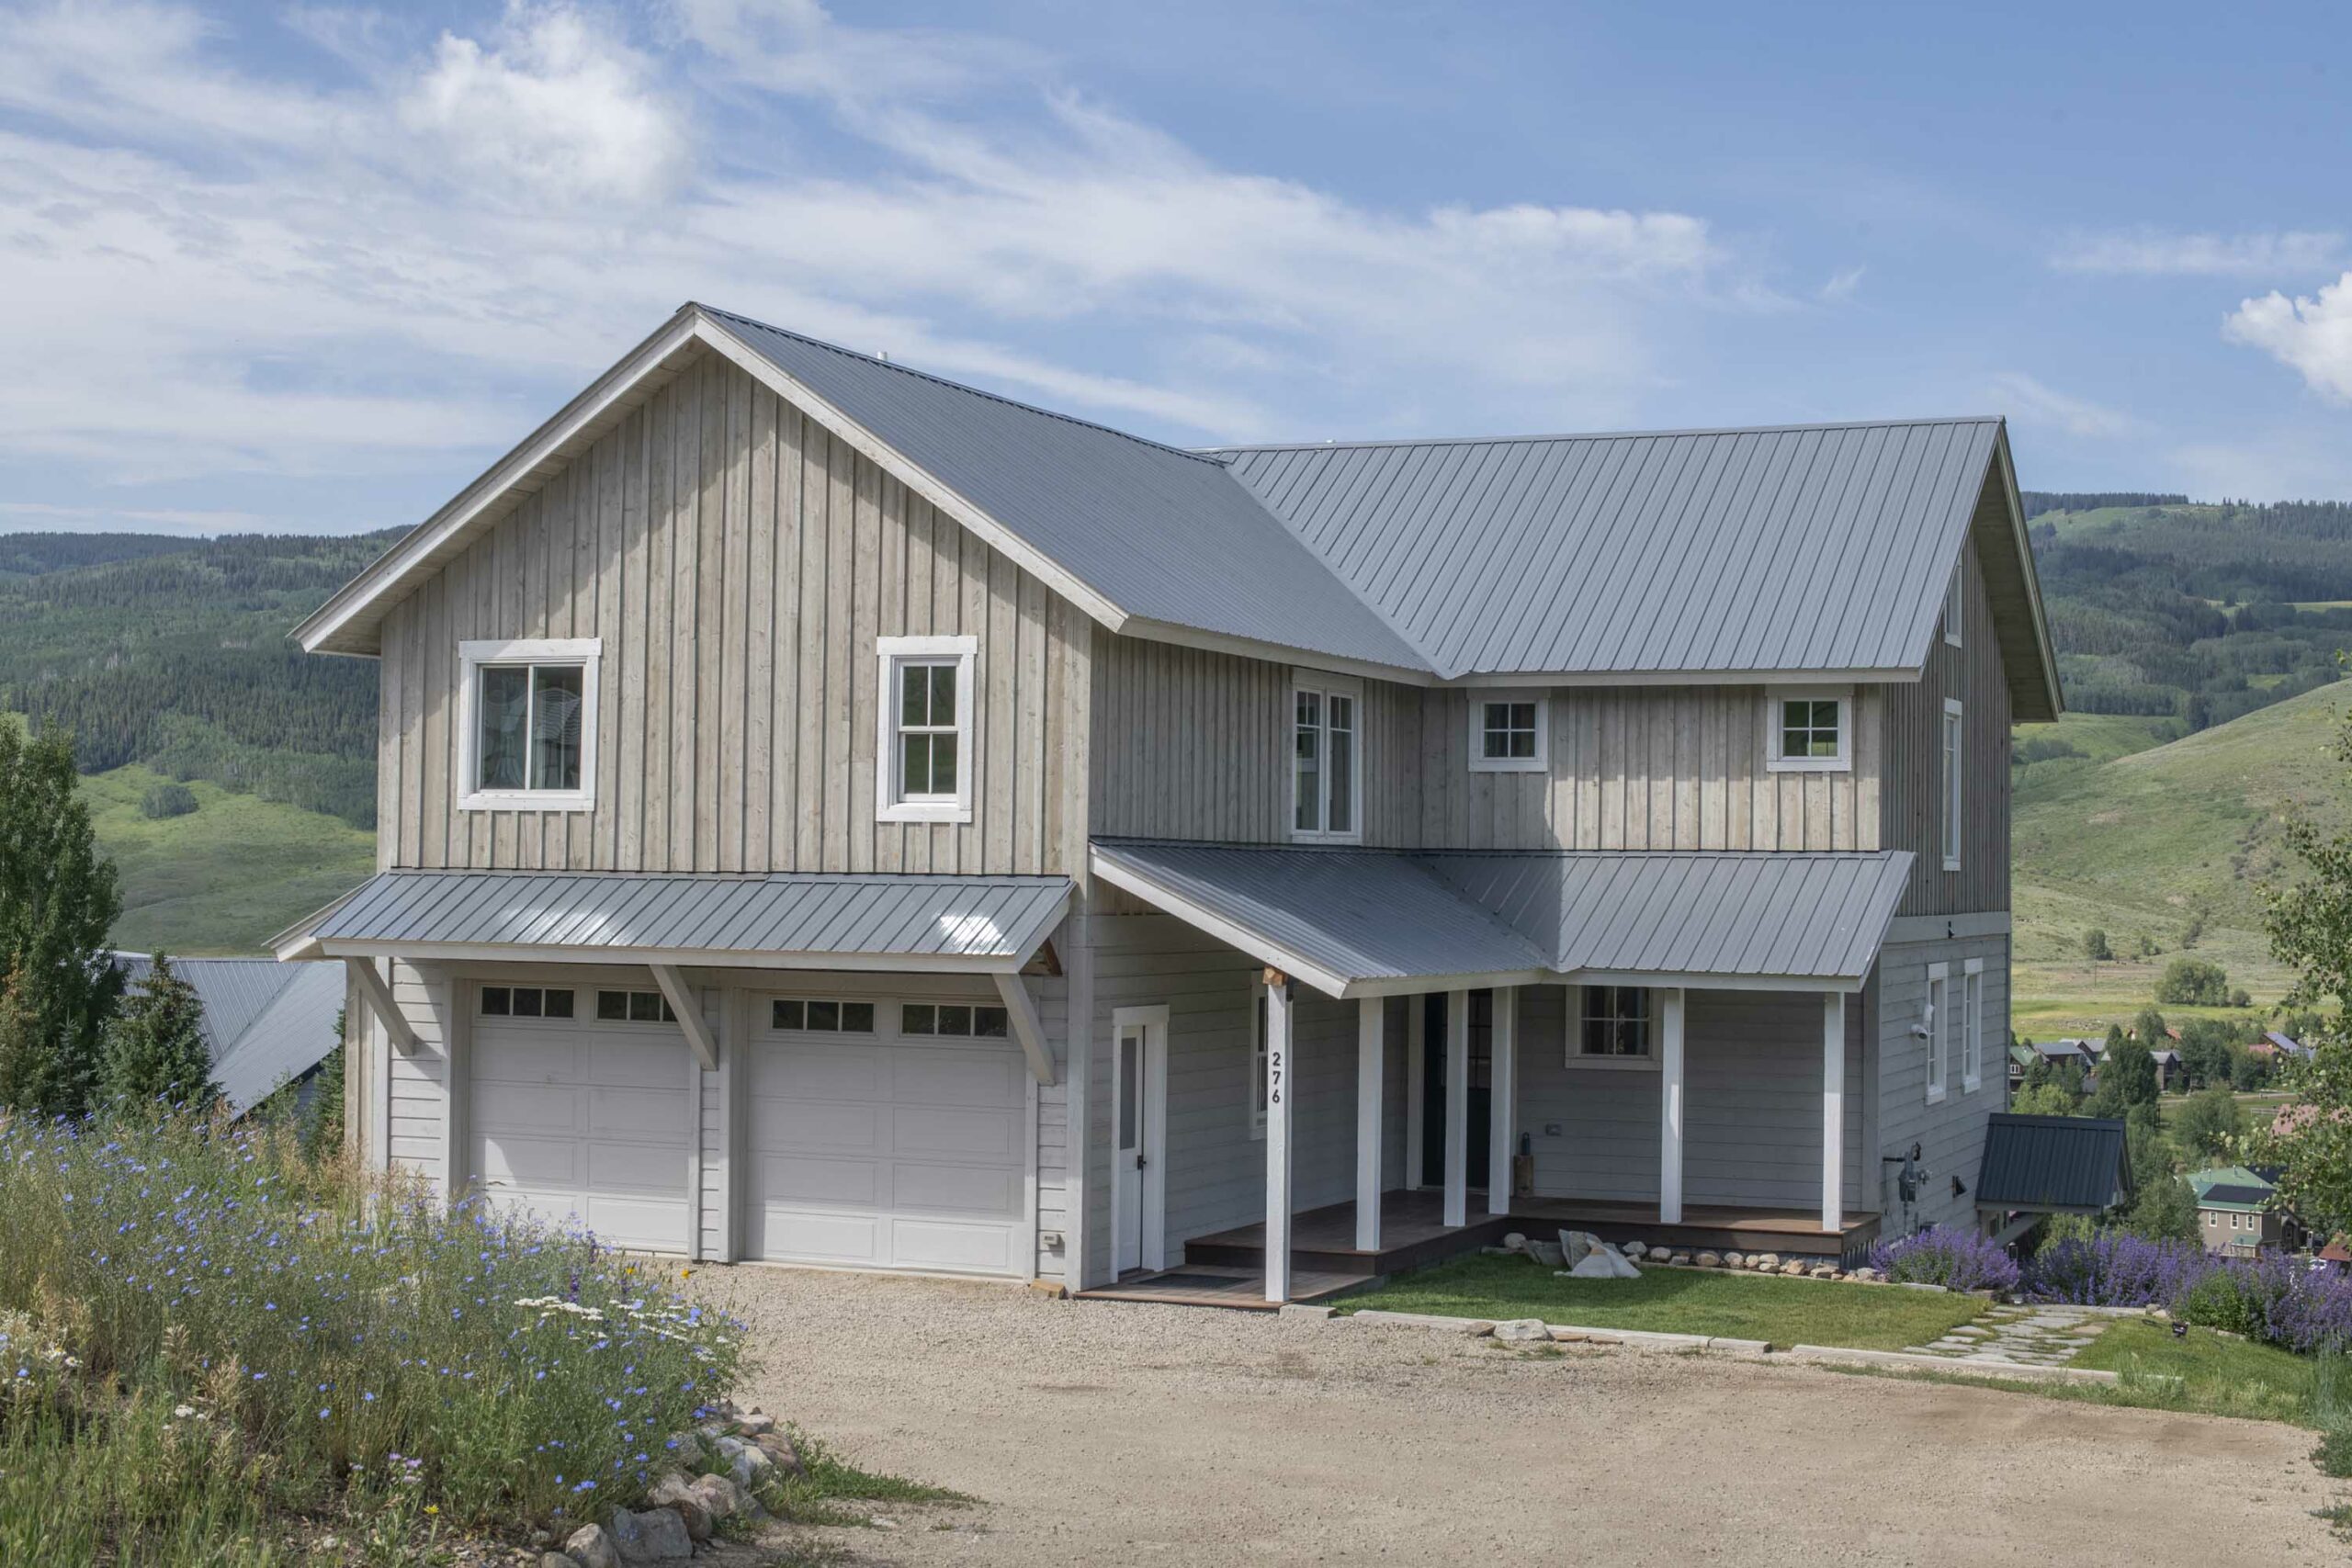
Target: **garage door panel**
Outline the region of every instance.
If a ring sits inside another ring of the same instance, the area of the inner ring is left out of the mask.
[[[891,1096],[900,1105],[916,1103],[1012,1107],[1022,1101],[1018,1064],[1005,1053],[902,1047],[893,1053]]]
[[[578,1129],[580,1113],[576,1091],[567,1088],[500,1082],[485,1082],[476,1078],[472,1108],[475,1125],[485,1131],[508,1131],[571,1134]]]
[[[634,1193],[683,1193],[687,1179],[688,1154],[682,1145],[597,1142],[585,1145],[584,1176],[591,1191],[620,1190]]]
[[[901,1160],[892,1164],[889,1205],[897,1213],[910,1212],[979,1215],[1018,1219],[1023,1184],[1020,1174],[1012,1170],[916,1163]]]
[[[684,1067],[679,1059],[680,1042],[656,1036],[650,1040],[629,1037],[592,1037],[587,1043],[589,1082],[601,1087],[669,1088],[678,1083]]]
[[[763,1100],[753,1104],[752,1140],[755,1152],[837,1151],[846,1153],[878,1153],[883,1147],[888,1108],[867,1104],[817,1104]]]
[[[893,1109],[889,1152],[898,1156],[941,1156],[978,1160],[1012,1160],[1020,1156],[1024,1119],[1011,1111],[899,1105]]]
[[[1002,1225],[961,1225],[924,1220],[897,1219],[890,1226],[892,1260],[898,1267],[931,1270],[1005,1273],[1013,1272],[1012,1231]]]
[[[762,1051],[752,1071],[752,1094],[798,1100],[874,1100],[889,1099],[888,1050],[869,1043],[848,1047],[797,1043]]]
[[[775,1156],[760,1161],[757,1175],[757,1197],[784,1205],[833,1205],[871,1209],[887,1205],[888,1195],[884,1187],[884,1168],[874,1160],[831,1159],[799,1156]]]
[[[591,1192],[582,1219],[588,1228],[605,1244],[648,1250],[682,1251],[686,1244],[684,1207],[677,1203]]]
[[[891,1261],[883,1252],[882,1223],[874,1215],[839,1214],[771,1210],[763,1216],[757,1246],[764,1258],[883,1267]]]
[[[588,1130],[594,1134],[628,1139],[652,1139],[675,1145],[686,1137],[689,1106],[684,1089],[611,1089],[599,1087],[587,1090],[589,1110]]]
[[[576,1041],[556,1035],[520,1038],[483,1034],[474,1042],[473,1071],[476,1078],[531,1084],[572,1083],[579,1080],[579,1052]]]
[[[578,1186],[582,1174],[579,1163],[580,1145],[576,1140],[538,1138],[495,1133],[476,1139],[471,1148],[470,1168],[482,1182],[527,1189],[569,1190]]]

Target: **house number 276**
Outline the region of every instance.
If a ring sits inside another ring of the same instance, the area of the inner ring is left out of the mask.
[[[1269,1063],[1269,1102],[1278,1104],[1283,1102],[1283,1053],[1278,1049],[1270,1053]]]

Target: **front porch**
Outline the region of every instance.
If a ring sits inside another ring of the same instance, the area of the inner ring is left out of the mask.
[[[1848,1215],[1836,1236],[1824,1232],[1818,1213],[1717,1205],[1685,1205],[1679,1224],[1660,1223],[1655,1204],[1522,1195],[1512,1199],[1505,1214],[1477,1212],[1465,1225],[1446,1225],[1443,1195],[1433,1190],[1399,1190],[1381,1194],[1376,1247],[1362,1247],[1354,1201],[1327,1205],[1291,1215],[1288,1258],[1289,1301],[1312,1302],[1494,1244],[1514,1231],[1547,1237],[1561,1228],[1589,1231],[1610,1242],[1641,1240],[1680,1249],[1779,1253],[1852,1258],[1877,1239],[1881,1221],[1876,1213]],[[1110,1285],[1077,1292],[1087,1299],[1131,1300],[1273,1310],[1266,1287],[1266,1224],[1261,1221],[1189,1239],[1181,1262],[1163,1270],[1136,1270]]]

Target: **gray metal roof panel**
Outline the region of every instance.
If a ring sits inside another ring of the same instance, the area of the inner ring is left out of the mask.
[[[209,1050],[217,1061],[290,983],[288,972],[271,958],[175,958],[170,961],[174,973],[192,987],[202,1008],[202,1029]],[[128,985],[138,985],[152,969],[152,956],[119,952],[113,956]]]
[[[1990,1119],[1977,1184],[1976,1201],[1981,1204],[2031,1209],[2103,1210],[2132,1185],[2125,1125],[2120,1120],[2039,1116],[1996,1112]]]
[[[1072,886],[1060,876],[922,876],[846,874],[535,874],[397,871],[380,874],[345,901],[318,919],[311,933],[320,943],[565,948],[582,953],[664,952],[1025,958],[1059,919]]]
[[[225,1098],[239,1112],[249,1109],[283,1082],[300,1079],[324,1060],[338,1043],[334,1021],[345,1002],[345,976],[338,964],[283,965],[266,960],[288,976],[281,990],[214,1063],[214,1079]]]
[[[1724,671],[1915,668],[1925,648],[1998,440],[1999,421],[1987,418],[1748,430],[1223,449],[1233,473],[1442,673]]]
[[[706,312],[751,348],[1122,609],[1149,619],[1419,671],[1427,661],[1268,513],[1220,461],[1001,397],[728,313]]]

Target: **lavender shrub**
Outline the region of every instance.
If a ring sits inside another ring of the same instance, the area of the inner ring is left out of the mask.
[[[2267,1252],[2250,1258],[2217,1257],[2190,1241],[2152,1240],[2119,1231],[2104,1231],[2086,1240],[2067,1238],[2043,1249],[2024,1269],[2018,1289],[2031,1300],[2069,1304],[2161,1308],[2184,1321],[2246,1335],[2298,1352],[2312,1353],[2352,1348],[2352,1280],[2333,1270],[2312,1270],[2291,1256]]]
[[[2003,1292],[2017,1288],[2019,1277],[2018,1266],[2000,1245],[1974,1232],[1936,1226],[1873,1247],[1871,1264],[1896,1282],[1934,1284],[1959,1291],[1991,1290]]]

